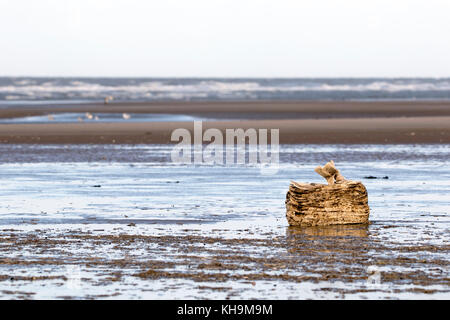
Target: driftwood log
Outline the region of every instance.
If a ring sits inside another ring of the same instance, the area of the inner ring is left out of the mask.
[[[286,215],[289,225],[296,226],[317,226],[347,224],[368,223],[370,210],[368,204],[368,196],[366,188],[361,182],[346,180],[336,168],[332,160],[325,165],[314,170],[327,180],[328,184],[304,183],[291,182],[286,198]]]

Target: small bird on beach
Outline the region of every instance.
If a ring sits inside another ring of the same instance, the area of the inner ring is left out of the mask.
[[[94,120],[98,121],[99,119],[100,118],[96,115],[94,118]]]
[[[90,120],[93,119],[93,115],[91,113],[87,112],[86,111],[85,116],[86,118]]]
[[[112,102],[114,98],[112,96],[108,96],[104,98],[104,104],[108,104],[111,100]]]
[[[131,115],[126,113],[124,113],[122,114],[123,118],[123,119],[127,120],[131,118]]]
[[[79,122],[83,122],[84,120],[80,117],[77,118]]]
[[[49,121],[53,121],[54,119],[53,115],[48,115],[48,119]]]

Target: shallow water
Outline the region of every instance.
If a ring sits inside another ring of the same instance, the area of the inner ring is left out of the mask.
[[[187,115],[173,114],[165,114],[131,113],[125,115],[121,113],[63,113],[43,115],[9,118],[0,119],[0,123],[29,124],[61,123],[92,122],[98,123],[132,122],[155,122],[184,121],[207,120],[207,118],[196,117]]]
[[[171,146],[83,145],[71,146],[43,145],[0,145],[0,298],[7,298],[200,298],[450,298],[449,273],[450,145],[288,145],[280,147],[279,171],[272,175],[262,174],[260,168],[248,165],[237,166],[179,165],[170,162]],[[289,181],[322,182],[313,167],[333,160],[346,178],[363,181],[369,191],[370,226],[348,226],[317,228],[289,228],[286,221],[284,202]],[[371,175],[378,179],[364,179]]]

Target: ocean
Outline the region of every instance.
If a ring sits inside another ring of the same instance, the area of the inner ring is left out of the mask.
[[[211,101],[224,100],[228,101],[293,100],[323,100],[327,101],[366,100],[450,100],[450,78],[306,78],[277,79],[249,78],[241,78],[237,79],[227,78],[62,78],[2,77],[0,81],[0,106],[15,106],[35,104],[86,103],[103,101],[105,97],[111,96],[116,101]]]

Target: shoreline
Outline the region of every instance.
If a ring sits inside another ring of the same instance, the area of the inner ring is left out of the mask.
[[[328,119],[270,120],[222,121],[203,121],[203,130],[210,128],[218,128],[225,137],[225,129],[240,128],[245,130],[249,128],[262,129],[279,129],[279,143],[284,144],[407,144],[430,143],[450,143],[450,117],[407,117],[401,118]],[[134,123],[88,123],[34,124],[6,124],[0,125],[0,143],[27,144],[167,144],[175,144],[179,141],[171,141],[171,132],[178,128],[186,128],[193,134],[193,122],[136,122]]]
[[[218,121],[203,121],[203,129],[217,128],[224,134],[226,129],[280,129],[280,143],[285,144],[407,144],[430,143],[450,143],[450,101],[378,102],[267,102],[177,102],[155,103],[114,103],[106,105],[100,104],[69,106],[51,106],[36,108],[0,109],[0,118],[20,117],[53,113],[79,112],[179,114],[206,116]],[[0,124],[0,143],[51,144],[164,144],[178,143],[170,140],[171,132],[178,128],[185,128],[193,132],[193,122],[137,122],[99,123],[86,121],[81,123],[5,124]]]
[[[441,101],[202,101],[196,102],[192,101],[142,102],[115,102],[107,104],[99,103],[42,105],[23,105],[0,108],[0,118],[11,118],[29,116],[45,115],[51,113],[85,112],[98,113],[130,113],[181,114],[203,116],[212,116],[219,119],[229,119],[234,116],[239,116],[239,119],[251,120],[264,119],[307,119],[340,118],[397,117],[450,116],[450,101]]]

